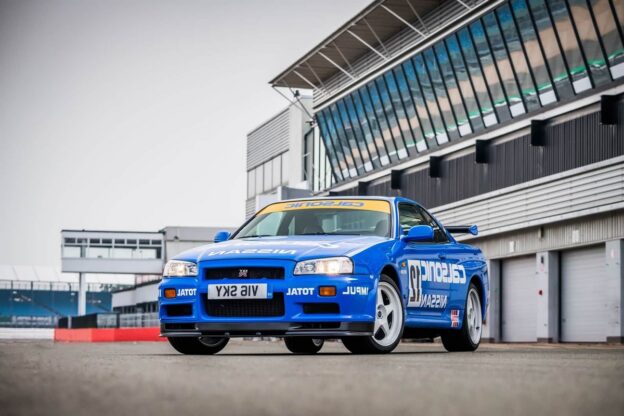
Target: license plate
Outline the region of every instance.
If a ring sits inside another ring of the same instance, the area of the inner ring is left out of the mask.
[[[214,284],[212,285],[208,285],[208,299],[268,299],[268,291],[267,284]]]

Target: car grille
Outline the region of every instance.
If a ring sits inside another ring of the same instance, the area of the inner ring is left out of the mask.
[[[204,272],[205,279],[209,280],[224,279],[258,279],[262,278],[271,279],[284,279],[284,269],[277,267],[230,267],[226,268],[206,268]]]
[[[221,317],[275,317],[284,315],[284,300],[283,293],[274,293],[272,299],[247,299],[225,300],[205,300],[206,312],[209,316]]]

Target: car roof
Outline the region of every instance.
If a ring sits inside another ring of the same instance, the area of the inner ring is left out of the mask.
[[[354,199],[365,200],[382,200],[390,202],[400,202],[398,201],[416,202],[406,198],[398,196],[393,197],[381,196],[359,196],[355,195],[353,196],[325,196],[311,197],[290,199],[281,201],[277,201],[273,203],[278,203],[300,201],[330,200],[350,200]],[[267,205],[274,204],[272,203]]]

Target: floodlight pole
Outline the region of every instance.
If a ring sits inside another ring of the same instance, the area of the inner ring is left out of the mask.
[[[87,291],[86,274],[84,273],[79,273],[79,279],[78,302],[78,315],[80,316],[86,314],[86,295]]]

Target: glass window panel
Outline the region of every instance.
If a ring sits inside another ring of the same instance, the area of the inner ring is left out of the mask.
[[[481,112],[473,88],[469,75],[466,68],[459,44],[455,35],[450,35],[444,43],[445,48],[448,53],[458,85],[466,107],[472,128],[476,131],[481,130],[484,126],[481,117]]]
[[[349,150],[355,164],[357,174],[361,174],[365,172],[364,166],[357,141],[356,140],[354,133],[344,101],[345,100],[339,100],[334,107],[337,111],[337,115],[339,118],[338,123],[341,123],[344,129],[346,140],[345,144]]]
[[[506,46],[503,40],[496,16],[493,12],[483,16],[483,24],[486,29],[486,33],[489,40],[499,73],[503,84],[503,88],[506,95],[512,117],[515,117],[526,112],[523,99],[518,87],[516,80],[516,76],[509,59]],[[538,108],[534,106],[530,110]]]
[[[367,171],[371,171],[373,169],[373,165],[371,159],[370,149],[367,145],[369,142],[366,137],[361,125],[361,120],[359,119],[359,115],[356,111],[354,103],[351,94],[343,98],[352,126],[356,141],[357,141],[364,165],[364,169]]]
[[[608,0],[590,0],[597,26],[601,36],[609,64],[612,77],[615,79],[624,75],[624,48],[617,25],[616,18],[612,11]],[[616,3],[624,4],[623,0],[618,0]]]
[[[255,172],[256,184],[255,188],[256,192],[256,195],[262,193],[263,187],[263,166],[261,165],[257,167],[256,166]]]
[[[247,194],[247,198],[252,198],[255,194],[255,170],[252,170],[248,171],[247,183],[247,187],[248,191]]]
[[[358,175],[358,168],[354,159],[353,153],[346,135],[344,126],[342,122],[340,114],[336,104],[334,104],[329,107],[329,113],[339,140],[338,141],[342,148],[348,170],[349,177],[354,177]]]
[[[623,31],[624,29],[624,2],[617,0],[611,0],[611,4],[612,4],[616,14],[616,19],[618,22],[619,26]]]
[[[365,86],[356,91],[364,107],[367,118],[379,155],[379,159],[382,165],[383,166],[389,164],[390,160],[386,146],[383,132],[376,115],[368,88]]]
[[[67,258],[80,258],[81,256],[81,248],[79,247],[63,246],[63,252],[62,257]]]
[[[601,48],[594,25],[593,25],[590,13],[585,0],[568,0],[572,16],[580,39],[587,63],[590,69],[595,86],[603,85],[611,80],[606,65],[606,61]]]
[[[272,164],[273,162],[272,168],[273,172],[272,173],[272,188],[275,188],[281,184],[281,155],[273,159]]]
[[[272,161],[269,161],[264,163],[264,191],[267,191],[271,189],[272,181]]]
[[[485,126],[490,126],[498,123],[490,97],[488,89],[484,80],[474,46],[468,30],[464,28],[457,33],[459,41],[461,47],[461,51],[471,79],[473,87],[474,87]]]
[[[281,183],[284,185],[288,185],[289,181],[289,169],[288,171],[289,165],[289,151],[287,151],[281,154],[281,168],[282,176]]]
[[[407,158],[407,153],[401,131],[387,87],[383,77],[379,77],[375,81],[380,98],[383,110],[388,122],[394,143],[396,147],[397,155],[399,159]]]
[[[348,163],[346,158],[342,144],[337,133],[335,125],[332,117],[329,108],[324,110],[325,119],[331,139],[331,143],[336,153],[337,157],[340,167],[341,177],[345,179],[350,177]]]
[[[526,106],[531,110],[540,107],[536,90],[531,72],[528,65],[517,29],[509,6],[505,5],[497,9],[497,14],[501,28],[507,47],[509,53],[510,59],[514,64],[514,68]]]
[[[570,97],[574,94],[568,72],[559,46],[557,37],[553,23],[550,17],[549,12],[544,0],[529,0],[529,4],[532,14],[541,42],[550,69],[551,77],[558,95],[560,99]]]
[[[422,55],[416,55],[412,59],[423,95],[429,111],[436,135],[437,144],[442,144],[448,142],[448,136],[444,125],[442,121],[437,102]]]
[[[331,136],[327,125],[326,120],[325,111],[320,112],[316,113],[317,120],[320,131],[321,138],[323,139],[330,163],[336,176],[341,179],[342,177],[340,170],[340,166],[338,161],[338,157],[333,145]],[[286,183],[284,181],[285,170],[283,166],[282,173],[283,171],[282,183]]]
[[[428,49],[423,53],[424,58],[438,103],[446,129],[447,133],[451,139],[459,138],[459,134],[457,128],[457,124],[447,95],[446,88],[439,69],[436,58],[432,49]]]
[[[371,124],[369,121],[362,102],[359,91],[355,91],[350,97],[353,103],[357,119],[359,122],[361,131],[364,137],[364,141],[368,150],[368,154],[370,155],[373,168],[376,168],[381,166],[373,132]],[[382,139],[378,132],[377,138],[381,141],[381,146],[383,147]]]
[[[397,83],[400,95],[405,109],[407,120],[408,120],[412,130],[412,134],[415,140],[416,151],[421,152],[427,149],[427,145],[422,132],[415,105],[409,90],[405,75],[400,65],[393,70]]]
[[[485,79],[486,79],[490,92],[499,120],[504,121],[510,119],[510,112],[508,106],[507,100],[504,94],[494,61],[486,38],[482,23],[478,20],[469,26],[470,28],[477,54],[479,58]]]
[[[533,26],[526,2],[523,0],[512,0],[512,8],[528,59],[531,66],[541,104],[544,105],[557,101],[544,59],[538,39]]]
[[[456,80],[454,74],[446,48],[443,42],[438,42],[434,47],[438,65],[445,84],[449,99],[453,107],[457,123],[459,133],[463,136],[471,133],[472,132],[458,85]]]
[[[367,91],[369,92],[372,105],[383,136],[390,161],[398,159],[396,147],[394,143],[386,115],[385,114],[379,93],[374,82],[367,83]]]
[[[573,88],[577,94],[592,87],[588,74],[586,65],[583,59],[580,48],[571,21],[566,4],[563,0],[548,0],[545,5],[549,8],[556,27],[556,33],[563,48],[568,67],[569,73],[572,79]]]
[[[435,132],[431,123],[430,117],[423,94],[418,81],[414,66],[411,60],[407,60],[401,65],[406,78],[412,98],[415,102],[417,115],[418,115],[424,136],[429,148],[437,147],[437,143],[435,139]]]
[[[412,130],[408,118],[406,114],[404,105],[398,90],[398,86],[394,77],[393,71],[388,71],[384,76],[396,115],[397,115],[399,126],[401,130],[404,141],[407,148],[407,153],[414,153],[415,142],[412,134]]]

